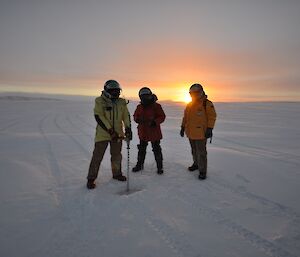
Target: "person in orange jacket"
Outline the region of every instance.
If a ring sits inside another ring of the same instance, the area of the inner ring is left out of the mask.
[[[152,148],[156,162],[157,166],[157,174],[163,174],[163,159],[162,150],[160,145],[160,141],[162,138],[162,134],[160,124],[164,122],[166,116],[160,104],[157,103],[157,98],[148,87],[144,87],[139,90],[139,97],[141,101],[137,107],[134,113],[134,120],[138,125],[138,135],[140,140],[140,144],[138,146],[138,158],[136,166],[132,170],[133,172],[137,172],[143,169],[143,166],[146,154],[146,149],[149,141],[151,142]]]
[[[207,173],[207,153],[206,144],[208,138],[212,138],[213,134],[212,132],[214,127],[217,115],[213,103],[209,100],[208,100],[203,89],[202,85],[198,84],[193,84],[189,90],[192,100],[190,103],[188,103],[185,109],[180,132],[181,137],[183,137],[185,133],[189,140],[191,146],[191,150],[193,158],[193,164],[188,168],[190,171],[199,170],[199,174],[198,178],[201,180],[206,179]]]

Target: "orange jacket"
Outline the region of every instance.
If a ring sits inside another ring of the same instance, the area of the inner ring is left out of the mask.
[[[195,102],[190,102],[186,107],[184,112],[184,116],[182,121],[182,125],[188,138],[193,140],[200,139],[205,139],[205,133],[207,128],[214,128],[215,123],[216,119],[216,112],[214,106],[212,102],[205,98]]]

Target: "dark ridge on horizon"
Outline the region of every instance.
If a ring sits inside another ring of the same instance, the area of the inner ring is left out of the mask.
[[[97,95],[93,96],[80,95],[60,94],[33,93],[23,92],[0,92],[0,100],[53,100],[60,101],[64,100],[73,101],[94,101],[95,98],[98,97]],[[253,100],[251,101],[212,101],[216,104],[247,104],[251,103],[255,104],[255,103],[259,104],[264,103],[300,103],[300,101],[274,100],[268,100],[264,101],[260,100]],[[186,102],[171,100],[159,100],[158,98],[158,102],[171,105],[173,104],[182,105],[186,105]],[[138,103],[140,99],[123,96],[123,97],[131,102]]]
[[[40,101],[38,100],[47,101],[64,101],[61,99],[52,98],[42,97],[37,97],[21,96],[8,95],[6,96],[0,96],[0,102],[1,100],[16,101]]]

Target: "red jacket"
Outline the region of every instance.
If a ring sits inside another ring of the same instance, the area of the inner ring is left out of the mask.
[[[160,104],[156,103],[154,103],[148,106],[144,106],[141,104],[138,105],[134,113],[134,121],[139,124],[138,125],[138,135],[140,139],[140,140],[153,142],[162,139],[162,135],[161,131],[160,124],[164,122],[166,116]],[[150,126],[150,125],[154,120],[155,122],[156,126]]]

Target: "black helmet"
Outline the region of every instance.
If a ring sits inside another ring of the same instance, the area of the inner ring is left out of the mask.
[[[194,84],[190,87],[189,92],[190,93],[199,92],[203,92],[203,88],[201,84],[195,83],[197,84]]]

